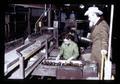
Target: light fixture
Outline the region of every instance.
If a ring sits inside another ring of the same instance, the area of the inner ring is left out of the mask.
[[[105,5],[105,7],[108,7],[108,5]]]
[[[82,9],[85,7],[82,3],[79,7]]]
[[[45,3],[45,8],[44,15],[47,16],[46,4]]]
[[[70,4],[64,4],[64,6],[70,6]]]
[[[44,15],[47,16],[47,11],[44,11]]]

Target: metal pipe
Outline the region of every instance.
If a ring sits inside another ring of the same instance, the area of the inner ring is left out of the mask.
[[[46,10],[46,3],[45,5],[45,12]]]
[[[14,15],[15,13],[14,22],[14,29],[15,27],[14,32],[14,39],[16,39],[16,8],[15,10],[16,6],[14,6]]]
[[[45,48],[46,52],[45,59],[49,58],[48,57],[48,40],[46,40],[46,47]]]
[[[112,34],[113,22],[113,17],[114,9],[114,5],[112,3],[111,8],[111,13],[110,20],[111,18],[110,22],[110,26],[109,35],[109,39],[108,52],[108,59],[110,59],[111,53],[111,44],[112,40],[111,42],[112,38]]]
[[[51,25],[51,4],[49,4],[50,11],[49,9],[48,14],[48,27],[52,26]]]
[[[28,12],[28,26],[27,24],[28,28],[28,32],[27,30],[29,36],[31,33],[30,22],[30,15],[31,9],[29,7]]]
[[[110,60],[111,54],[111,44],[112,40],[111,42],[112,37],[112,33],[113,23],[113,17],[114,9],[114,5],[112,3],[111,7],[111,11],[110,22],[110,27],[109,34],[109,38],[108,51],[108,56],[106,60],[105,59],[105,64],[104,73],[105,71],[104,75],[104,79],[107,80],[111,80],[112,70],[112,64]]]
[[[48,8],[45,12],[44,10],[42,14],[41,14],[39,18],[35,23],[35,34],[37,31],[37,25],[38,23],[44,15],[46,11],[46,13],[51,9]]]
[[[22,56],[19,57],[20,70],[20,79],[24,79],[25,77],[24,64],[24,57]]]

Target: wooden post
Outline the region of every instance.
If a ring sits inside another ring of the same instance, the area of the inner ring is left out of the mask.
[[[112,64],[110,60],[111,54],[111,44],[112,40],[111,42],[112,37],[112,33],[113,21],[114,7],[113,3],[111,6],[111,12],[110,21],[110,25],[109,36],[109,40],[108,44],[109,42],[108,49],[108,56],[105,62],[105,69],[104,70],[105,74],[104,79],[106,80],[110,80],[112,76],[111,77],[112,70],[111,72],[112,68]]]
[[[20,73],[20,79],[24,79],[25,75],[24,64],[24,57],[22,56],[20,56],[19,61],[20,67],[19,65]]]
[[[5,15],[5,35],[6,41],[9,41],[10,33],[10,24],[9,26],[10,19],[10,15]]]
[[[28,8],[28,22],[27,26],[28,28],[27,29],[29,30],[27,31],[29,36],[31,33],[30,22],[30,10],[32,9]]]
[[[50,10],[48,12],[48,27],[52,26],[51,25],[51,3],[49,6]]]
[[[14,19],[14,41],[16,38],[16,32],[17,34],[16,29],[16,6],[14,6],[14,16],[15,14]]]
[[[100,80],[103,80],[104,68],[104,62],[105,56],[106,55],[102,54],[101,65],[100,78]]]
[[[56,47],[58,47],[58,21],[54,21],[53,24],[54,29],[53,31],[54,35],[53,33],[55,40],[56,38]]]
[[[57,49],[59,45],[58,36],[58,28],[56,28],[56,45]]]
[[[48,57],[48,40],[46,40],[46,42],[45,47],[46,51],[45,54],[46,52],[45,59],[49,58]]]

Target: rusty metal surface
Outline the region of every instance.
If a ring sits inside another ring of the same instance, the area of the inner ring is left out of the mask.
[[[47,76],[56,77],[56,79],[62,79],[77,80],[86,79],[90,77],[97,77],[98,75],[97,69],[97,65],[95,64],[88,64],[81,66],[71,66],[67,65],[69,66],[65,65],[67,66],[61,65],[58,66],[54,65],[49,65],[41,64],[33,71],[32,75],[37,76]]]
[[[56,75],[56,70],[58,66],[53,66],[43,65],[42,64],[38,65],[38,66],[32,73],[32,75],[37,76],[50,76],[55,77]]]
[[[98,75],[98,70],[97,72],[98,67],[97,69],[97,64],[88,64],[84,66],[83,69],[83,79],[85,79],[89,77],[97,77]]]
[[[58,68],[57,67],[56,74],[56,78],[59,79],[64,79],[75,80],[82,79],[83,74],[82,71],[82,67],[77,67],[65,66],[67,67],[62,66]]]

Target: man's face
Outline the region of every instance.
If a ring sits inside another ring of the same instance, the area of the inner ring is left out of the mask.
[[[64,39],[64,43],[67,44],[71,43],[70,42],[68,39]]]
[[[96,18],[95,19],[95,14],[94,13],[90,13],[89,15],[88,13],[88,20],[93,23],[94,23]]]
[[[89,23],[89,27],[92,27],[94,24],[96,18],[94,13],[90,13],[89,15],[88,13],[88,19],[90,22]]]

